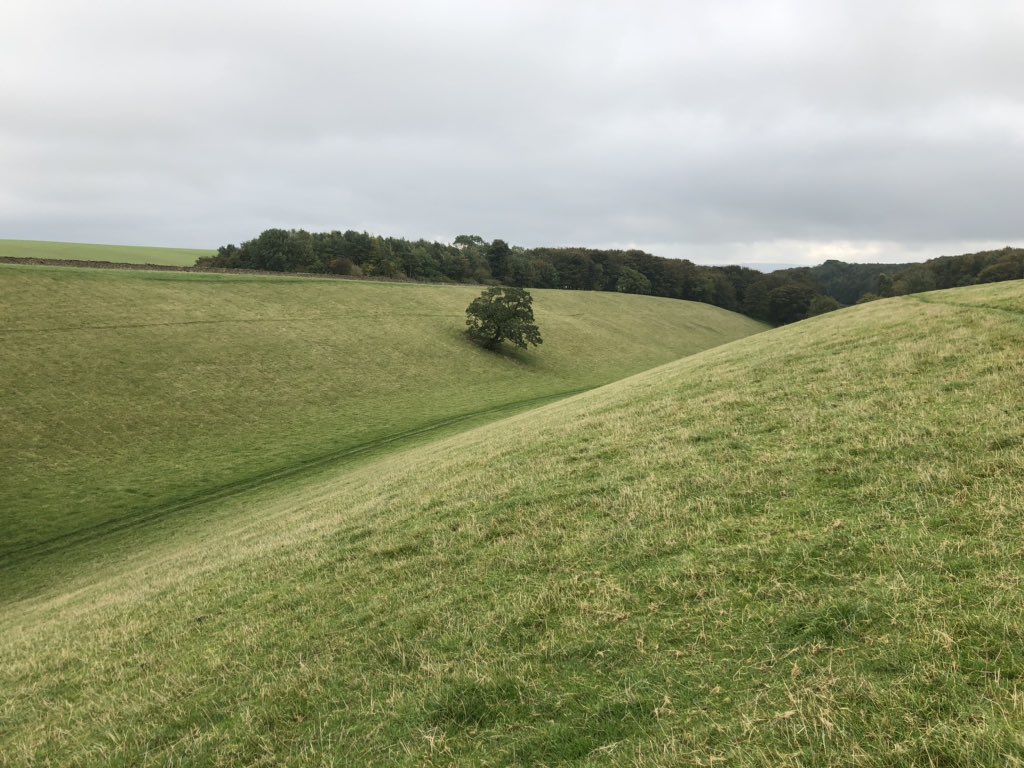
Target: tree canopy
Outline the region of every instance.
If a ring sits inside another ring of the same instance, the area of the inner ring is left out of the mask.
[[[532,306],[532,296],[523,288],[495,286],[486,290],[470,304],[466,311],[467,336],[489,349],[497,349],[505,339],[525,350],[529,344],[540,345],[542,341],[539,330],[534,321]]]

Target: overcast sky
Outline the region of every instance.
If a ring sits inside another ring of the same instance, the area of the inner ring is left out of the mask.
[[[517,244],[634,247],[704,263],[818,263],[825,258],[899,262],[1024,242],[1024,1],[1008,0],[665,2],[380,2],[276,1],[4,0],[0,5],[0,238],[208,247],[249,239],[268,227],[348,230],[449,241],[462,232]]]

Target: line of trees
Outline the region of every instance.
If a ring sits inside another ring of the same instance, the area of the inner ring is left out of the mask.
[[[919,265],[851,264],[832,260],[816,267],[781,270],[767,274],[742,266],[701,266],[687,260],[663,258],[642,251],[581,248],[520,248],[499,239],[489,242],[476,235],[459,235],[451,244],[372,235],[356,231],[312,233],[304,230],[268,229],[252,240],[220,247],[216,256],[199,258],[198,267],[374,276],[424,281],[626,292],[706,302],[777,325],[793,322],[864,300],[948,287],[1024,277],[1024,249],[1010,249],[934,259]]]

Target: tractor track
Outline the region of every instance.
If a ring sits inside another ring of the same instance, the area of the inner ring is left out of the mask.
[[[403,443],[458,424],[485,417],[527,410],[588,391],[591,386],[512,402],[486,409],[462,414],[346,448],[326,453],[298,464],[262,473],[208,489],[160,506],[138,510],[127,515],[81,528],[20,548],[16,551],[0,555],[0,572],[42,556],[51,555],[77,547],[113,534],[125,532],[158,522],[174,514],[251,491],[267,484],[314,473],[334,465],[341,465],[381,448]]]
[[[924,304],[948,306],[962,309],[979,310],[983,310],[1011,315],[1020,318],[1024,318],[1024,311],[984,304],[980,304],[946,301],[941,301],[910,293],[907,297]]]

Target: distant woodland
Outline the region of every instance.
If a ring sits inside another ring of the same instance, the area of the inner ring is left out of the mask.
[[[812,268],[797,268],[765,273],[741,266],[701,266],[685,260],[660,257],[638,250],[605,250],[577,247],[524,249],[498,239],[488,242],[476,235],[459,235],[452,244],[371,235],[356,231],[313,233],[302,230],[268,229],[252,240],[220,247],[216,256],[200,258],[196,266],[221,268],[372,276],[429,281],[621,292],[652,295],[710,303],[779,326],[849,305],[874,299],[938,289],[1024,278],[1024,249],[1012,248],[954,256],[945,256],[914,264],[854,264],[833,260]]]

